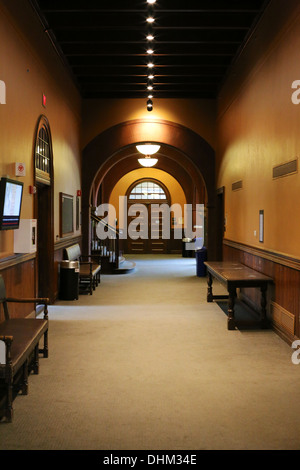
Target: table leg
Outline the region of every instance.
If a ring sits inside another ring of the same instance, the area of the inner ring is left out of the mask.
[[[213,298],[212,287],[213,280],[212,276],[210,272],[208,272],[207,277],[207,282],[208,286],[207,291],[207,302],[213,302]]]
[[[235,328],[234,308],[235,301],[236,295],[236,290],[235,288],[231,288],[227,291],[229,292],[228,307],[228,313],[227,326],[228,330],[234,330]]]
[[[266,303],[267,305],[266,298],[267,287],[268,286],[264,285],[262,286],[261,287],[261,327],[263,328],[267,328],[268,326],[268,322],[266,312]]]

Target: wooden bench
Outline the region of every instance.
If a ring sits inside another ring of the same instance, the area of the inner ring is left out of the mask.
[[[12,422],[13,418],[13,397],[21,390],[24,395],[28,395],[28,376],[32,370],[34,374],[39,374],[39,355],[41,352],[46,359],[48,356],[48,307],[49,300],[45,298],[33,298],[23,299],[7,298],[3,279],[0,274],[0,302],[3,306],[5,320],[0,323],[0,388],[0,419],[5,417],[8,422]],[[10,318],[8,307],[8,302],[28,303],[32,303],[44,305],[44,318]],[[39,349],[39,342],[43,335],[43,348]]]
[[[88,292],[92,295],[93,291],[98,285],[101,281],[101,263],[100,256],[96,255],[82,255],[81,250],[79,244],[74,244],[64,249],[64,259],[71,261],[79,261],[79,282],[82,290],[87,284],[88,288]]]
[[[207,302],[212,302],[216,299],[228,299],[228,315],[227,324],[228,330],[234,330],[236,325],[234,313],[234,307],[237,294],[236,289],[239,288],[253,287],[260,288],[261,292],[261,300],[260,323],[263,328],[268,326],[268,323],[266,313],[266,294],[268,285],[273,282],[273,279],[263,274],[240,263],[226,262],[204,262],[207,269],[207,281],[208,285],[207,294]],[[218,280],[227,287],[228,295],[214,295],[212,290],[213,278],[219,279]]]

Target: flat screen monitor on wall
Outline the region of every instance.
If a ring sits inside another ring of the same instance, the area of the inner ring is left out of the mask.
[[[19,229],[21,207],[22,203],[23,187],[23,183],[19,181],[12,180],[6,177],[2,177],[0,181],[0,230]]]

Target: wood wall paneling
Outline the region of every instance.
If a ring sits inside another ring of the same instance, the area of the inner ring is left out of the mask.
[[[34,256],[33,258],[23,262],[16,263],[14,258],[10,263],[4,263],[9,265],[3,269],[2,269],[0,264],[0,273],[3,277],[6,288],[7,297],[24,298],[36,297],[35,287],[36,265],[36,259]],[[9,310],[11,318],[24,318],[31,314],[35,309],[35,304],[27,304],[9,303]],[[3,310],[0,313],[0,321],[4,320]]]

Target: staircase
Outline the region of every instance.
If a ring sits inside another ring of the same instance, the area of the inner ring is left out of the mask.
[[[92,236],[91,243],[91,253],[100,256],[101,260],[101,270],[103,274],[126,274],[133,271],[136,265],[133,261],[128,261],[120,254],[119,235],[119,231],[110,226],[96,215],[92,214],[91,219],[91,232]],[[107,237],[104,241],[97,237],[97,224],[102,223],[107,232]]]
[[[114,269],[113,275],[114,274],[126,274],[131,272],[135,270],[136,264],[135,262],[127,260],[122,256],[123,257],[119,257],[119,267]]]

